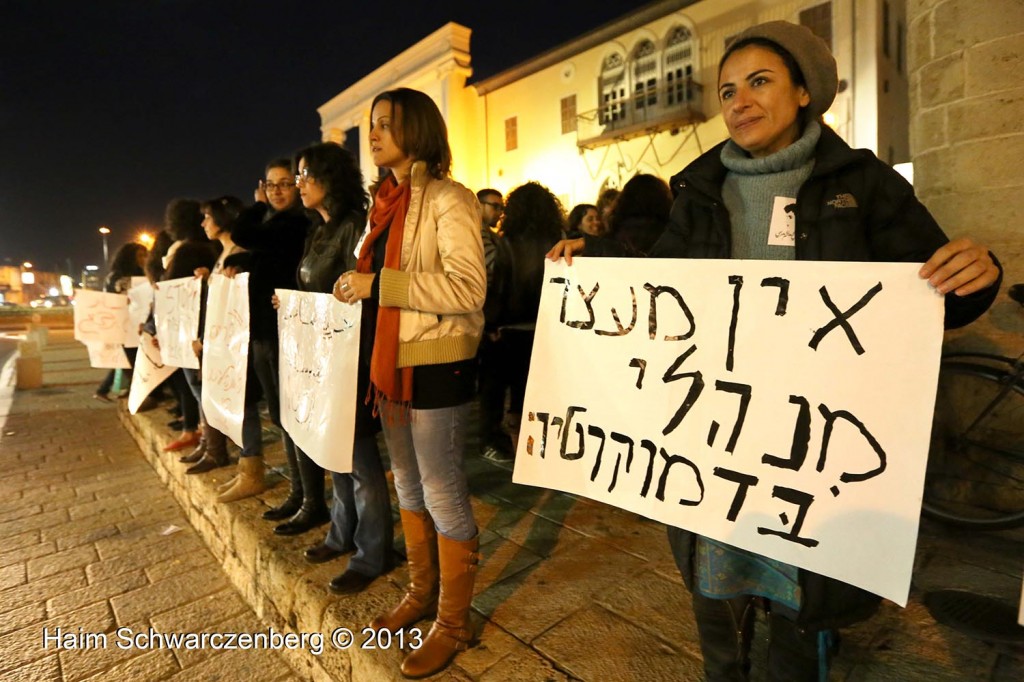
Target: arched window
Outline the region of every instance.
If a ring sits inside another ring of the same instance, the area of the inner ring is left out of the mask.
[[[688,102],[691,96],[690,85],[694,69],[693,56],[694,48],[692,32],[685,26],[676,26],[669,32],[664,53],[664,69],[666,84],[666,104],[670,106],[679,106]]]
[[[644,39],[634,49],[631,62],[634,108],[638,111],[657,104],[658,78],[658,62],[656,48],[653,41]]]
[[[602,125],[614,124],[626,118],[626,80],[625,61],[621,53],[613,52],[605,57],[602,66],[599,84],[601,105],[600,114],[600,121]]]

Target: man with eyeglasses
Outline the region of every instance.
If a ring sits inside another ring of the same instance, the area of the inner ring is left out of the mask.
[[[232,233],[235,243],[251,251],[250,271],[250,356],[253,369],[263,389],[272,422],[280,428],[277,313],[271,301],[275,288],[292,289],[296,287],[295,274],[303,253],[310,222],[298,200],[299,196],[290,159],[282,158],[267,163],[264,178],[257,183],[254,205],[242,212]],[[302,500],[298,482],[296,457],[294,445],[286,433],[282,432],[293,483],[291,493],[282,505],[269,510],[263,515],[266,520],[288,519],[297,512]]]
[[[496,190],[489,188],[476,192],[481,208],[481,235],[483,243],[487,284],[487,294],[484,306],[485,322],[485,334],[478,349],[481,434],[482,455],[487,459],[505,462],[512,460],[512,441],[502,428],[505,406],[505,396],[508,380],[504,373],[504,365],[497,351],[498,331],[496,327],[505,290],[504,283],[508,275],[507,248],[497,226],[504,212],[503,195]]]

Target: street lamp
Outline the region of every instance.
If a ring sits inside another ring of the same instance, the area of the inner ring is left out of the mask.
[[[106,264],[108,263],[108,236],[110,233],[110,229],[105,226],[101,226],[97,231],[102,235],[103,245],[103,263]]]

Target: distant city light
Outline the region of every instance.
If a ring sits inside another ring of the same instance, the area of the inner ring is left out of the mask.
[[[59,278],[60,286],[63,295],[71,297],[73,295],[74,283],[72,277],[65,275],[61,275]]]
[[[24,262],[22,266],[25,268],[32,268],[33,266],[34,265],[30,262]]]
[[[32,272],[21,272],[21,280],[22,284],[35,284],[35,274]]]
[[[91,272],[98,271],[99,267],[95,265],[86,265],[84,270]]]
[[[101,226],[98,230],[99,234],[106,235],[111,233],[109,232],[111,232],[109,228],[105,226]]]
[[[51,296],[58,296],[60,293],[57,287],[50,287],[48,291],[48,295]]]
[[[153,235],[148,232],[144,231],[140,231],[136,237],[136,241],[144,246],[148,249],[151,249],[154,243],[155,239]]]

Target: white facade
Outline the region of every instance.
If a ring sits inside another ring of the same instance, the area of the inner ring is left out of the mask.
[[[358,126],[364,175],[369,179],[376,175],[366,148],[370,102],[379,91],[402,86],[423,90],[435,99],[447,121],[454,160],[453,177],[474,190],[491,186],[504,193],[532,179],[550,187],[568,209],[577,203],[593,203],[602,187],[620,187],[636,173],[653,173],[666,179],[728,135],[716,102],[717,66],[729,39],[751,25],[777,19],[809,24],[830,41],[839,66],[840,92],[825,119],[850,145],[872,149],[886,162],[908,161],[905,0],[660,0],[497,75],[467,86],[470,74],[469,29],[449,23],[335,97],[319,109],[324,139],[342,140],[345,130]],[[882,36],[888,26],[888,45]]]

